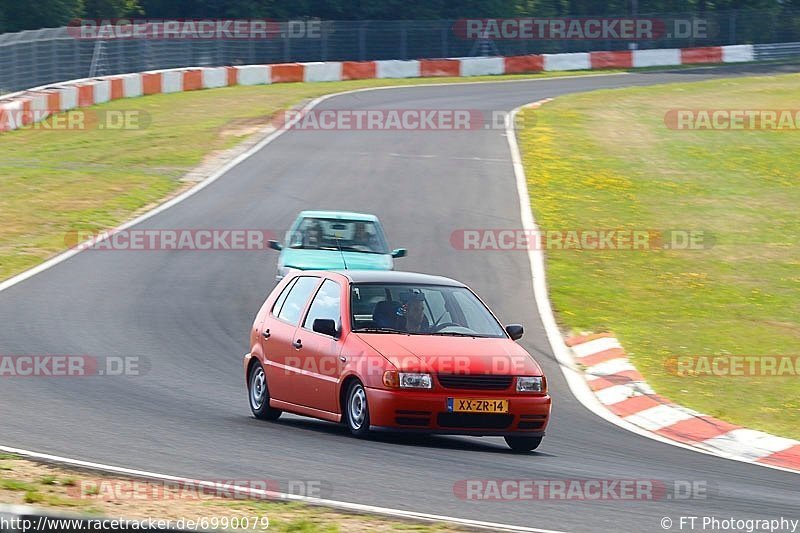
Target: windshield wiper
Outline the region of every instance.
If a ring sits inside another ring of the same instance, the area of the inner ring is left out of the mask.
[[[403,334],[414,335],[425,334],[423,333],[406,331],[393,328],[379,327],[365,327],[351,330],[356,333],[360,332],[371,333],[394,333]]]
[[[432,332],[427,335],[447,336],[470,337],[485,338],[487,336],[483,335],[459,332]]]

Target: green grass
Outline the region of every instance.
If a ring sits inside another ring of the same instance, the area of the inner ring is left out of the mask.
[[[30,504],[35,504],[44,502],[46,498],[43,494],[36,491],[27,491],[24,496],[24,502]]]
[[[0,134],[0,281],[31,267],[69,247],[69,232],[91,232],[113,227],[185,186],[179,179],[212,152],[231,148],[253,133],[256,126],[265,124],[276,112],[321,95],[368,87],[524,79],[587,74],[581,71],[566,73],[544,73],[529,75],[489,76],[469,78],[391,79],[320,83],[297,83],[227,88],[118,100],[91,108],[106,111],[137,111],[148,118],[149,126],[140,129],[120,130],[87,129],[83,131],[49,130],[32,128]]]
[[[0,490],[19,491],[31,492],[35,492],[37,489],[36,485],[22,481],[14,479],[4,478],[0,478]]]
[[[731,422],[800,439],[800,379],[796,377],[679,377],[668,373],[664,361],[672,355],[800,355],[800,250],[796,244],[800,230],[800,131],[682,131],[666,128],[663,115],[670,109],[796,109],[800,75],[784,75],[603,91],[561,97],[537,110],[524,111],[523,124],[535,124],[519,132],[534,215],[542,229],[683,229],[704,231],[716,240],[711,248],[691,251],[546,251],[549,290],[561,326],[572,331],[614,331],[637,367],[658,392],[686,406]]]

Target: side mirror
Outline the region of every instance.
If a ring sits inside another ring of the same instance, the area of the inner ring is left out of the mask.
[[[274,240],[269,240],[268,242],[269,248],[273,249],[274,250],[281,251],[283,247],[282,246],[278,241]]]
[[[524,329],[522,325],[518,324],[510,324],[505,326],[505,330],[512,340],[518,340],[523,337]]]
[[[407,249],[403,248],[400,248],[396,249],[391,252],[391,256],[394,258],[399,258],[406,257],[407,255]]]
[[[336,323],[333,319],[323,319],[319,318],[314,320],[312,329],[315,332],[333,337],[338,337],[338,333]]]

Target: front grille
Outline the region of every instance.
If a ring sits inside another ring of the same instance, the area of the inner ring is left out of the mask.
[[[440,427],[449,428],[488,429],[503,429],[508,427],[513,421],[513,415],[508,414],[458,413],[439,413],[437,417],[437,422]]]
[[[499,375],[463,374],[438,374],[438,380],[442,387],[452,389],[492,390],[504,390],[509,388],[513,380],[512,376]]]

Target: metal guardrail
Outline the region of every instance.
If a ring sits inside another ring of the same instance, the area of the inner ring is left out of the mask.
[[[786,59],[800,58],[800,42],[794,42],[792,43],[766,44],[760,44],[754,45],[754,51],[755,59],[759,61],[777,60]]]
[[[125,39],[100,41],[76,38],[76,33],[65,28],[40,29],[0,35],[0,94],[8,93],[71,79],[191,66],[211,66],[320,61],[358,61],[392,59],[410,59],[491,55],[508,56],[533,54],[623,50],[635,46],[640,49],[677,48],[739,44],[800,41],[800,11],[738,11],[707,13],[640,13],[637,18],[659,21],[668,25],[677,21],[702,21],[707,30],[703,35],[681,38],[668,32],[632,43],[622,39],[468,39],[456,29],[457,20],[319,21],[320,32],[313,36],[278,36],[266,39],[242,40]],[[581,19],[629,19],[630,15],[597,17],[580,16]]]

